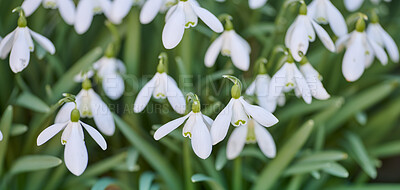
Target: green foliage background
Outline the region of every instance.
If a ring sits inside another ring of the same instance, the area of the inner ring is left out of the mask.
[[[28,20],[28,26],[33,30],[50,38],[56,47],[56,55],[45,54],[38,45],[27,68],[20,74],[11,73],[7,59],[0,61],[0,108],[1,115],[0,129],[5,137],[0,143],[0,189],[50,190],[55,189],[113,189],[230,189],[305,189],[314,190],[325,189],[334,190],[357,189],[400,189],[400,174],[398,166],[400,151],[400,138],[399,118],[400,112],[399,65],[391,62],[385,67],[376,62],[364,74],[361,79],[353,83],[346,82],[341,73],[341,63],[344,52],[335,54],[327,51],[318,40],[311,44],[307,57],[324,78],[323,83],[333,98],[325,101],[313,100],[311,106],[292,96],[284,107],[280,108],[274,113],[281,122],[269,129],[277,144],[277,157],[271,160],[266,158],[255,145],[247,145],[239,158],[228,162],[225,157],[226,139],[214,147],[211,157],[203,161],[193,154],[188,139],[184,139],[178,130],[157,142],[152,137],[154,130],[162,124],[178,117],[177,113],[157,110],[136,114],[132,111],[134,99],[138,91],[156,70],[158,53],[165,51],[169,54],[169,74],[175,78],[183,91],[198,93],[203,105],[203,113],[214,118],[229,100],[230,84],[221,79],[222,74],[233,74],[244,80],[245,86],[256,76],[252,69],[244,73],[234,68],[227,58],[220,56],[215,67],[207,69],[203,62],[205,51],[216,35],[201,22],[194,28],[185,31],[184,39],[176,49],[166,51],[162,46],[161,33],[164,23],[164,16],[159,14],[151,24],[143,25],[139,23],[139,8],[134,6],[121,25],[117,26],[122,42],[118,56],[127,65],[126,92],[120,100],[112,101],[106,98],[99,85],[93,85],[113,111],[117,127],[116,135],[106,138],[109,148],[103,152],[90,138],[86,138],[89,156],[88,168],[81,177],[73,176],[61,162],[64,148],[59,142],[59,135],[40,147],[36,147],[36,138],[43,129],[52,124],[58,108],[57,102],[63,92],[77,94],[81,85],[72,81],[73,76],[89,66],[103,55],[103,51],[113,38],[104,24],[105,19],[103,15],[96,16],[88,32],[80,36],[60,18],[58,10],[48,10],[41,6]],[[279,67],[280,54],[274,53],[274,47],[283,43],[285,32],[297,13],[297,7],[282,8],[284,1],[271,0],[261,10],[249,10],[247,0],[228,0],[224,4],[210,0],[198,2],[216,15],[227,13],[233,16],[234,28],[252,45],[251,63],[260,57],[269,58],[268,71],[271,76]],[[375,6],[367,0],[360,11],[367,13],[373,8],[378,10],[381,24],[396,41],[400,45],[400,0]],[[0,35],[4,37],[16,27],[18,15],[10,11],[21,4],[21,0],[0,0]],[[345,10],[342,0],[331,0],[346,18],[352,14]],[[165,102],[150,101],[150,105],[163,104],[167,106]],[[329,27],[324,27],[332,35]],[[93,124],[91,120],[84,121]]]

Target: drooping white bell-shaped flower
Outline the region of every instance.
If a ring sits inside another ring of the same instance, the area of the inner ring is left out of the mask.
[[[138,113],[144,110],[152,96],[157,99],[168,99],[169,103],[176,112],[180,114],[184,114],[186,109],[186,104],[185,99],[182,92],[178,87],[176,81],[165,72],[164,65],[161,58],[159,66],[157,68],[157,72],[151,80],[145,84],[143,88],[140,91],[135,101],[134,106],[134,113]]]
[[[228,140],[226,152],[227,158],[231,160],[237,157],[242,151],[245,144],[252,144],[257,142],[258,145],[263,154],[269,158],[274,158],[276,154],[276,148],[275,143],[271,135],[266,128],[262,126],[253,119],[250,119],[247,124],[237,127],[233,131],[231,135]]]
[[[69,117],[68,121],[61,123],[56,123],[48,127],[42,131],[39,135],[37,139],[37,146],[42,145],[62,130],[64,130],[61,137],[61,141],[62,145],[65,145],[64,158],[65,164],[69,171],[75,175],[80,176],[85,170],[87,166],[88,162],[88,155],[84,139],[83,127],[88,133],[103,150],[107,150],[107,144],[105,140],[101,134],[95,129],[89,125],[79,120],[79,113],[78,109],[74,109],[70,112],[63,112],[64,117]],[[73,104],[75,103],[69,102]]]
[[[147,0],[144,4],[141,10],[140,15],[140,22],[143,24],[147,24],[154,20],[154,19],[159,12],[162,13],[163,13],[178,2],[178,0]]]
[[[191,139],[192,148],[196,155],[201,158],[204,159],[208,158],[211,153],[212,149],[212,142],[210,132],[210,128],[213,122],[213,120],[207,116],[201,113],[200,108],[200,103],[198,99],[193,101],[192,107],[192,111],[186,115],[177,119],[171,121],[165,124],[158,129],[156,131],[154,135],[155,140],[159,140],[174,130],[181,125],[186,121],[182,131],[182,135]]]
[[[125,88],[124,81],[121,75],[126,73],[126,69],[124,63],[120,60],[114,57],[105,57],[107,56],[103,57],[99,60],[93,65],[94,69],[97,70],[97,75],[102,79],[102,83],[103,89],[106,95],[110,98],[114,100],[118,99],[123,95]]]
[[[344,47],[346,47],[346,52],[345,52],[342,64],[342,72],[346,80],[352,82],[358,80],[362,75],[365,69],[371,65],[376,56],[383,65],[387,65],[388,59],[386,53],[382,47],[378,45],[375,41],[370,39],[365,32],[365,22],[361,17],[357,22],[356,26],[356,30],[347,35],[341,37],[336,41],[336,45],[339,52]]]
[[[305,4],[301,4],[299,14],[295,20],[290,26],[286,33],[285,40],[285,44],[290,50],[294,59],[297,61],[300,61],[302,56],[306,54],[309,46],[309,42],[313,42],[315,40],[316,34],[322,42],[327,49],[332,52],[335,52],[335,46],[333,42],[326,31],[317,23],[307,15],[307,7]]]
[[[231,21],[227,19],[227,23],[225,26],[225,30],[209,47],[205,55],[205,64],[207,67],[211,67],[214,65],[217,58],[220,52],[225,56],[231,57],[232,61],[235,66],[241,70],[246,71],[249,69],[250,61],[250,53],[251,49],[249,43],[240,36],[233,30]]]
[[[263,6],[267,3],[268,0],[249,0],[249,7],[252,9],[257,9]]]
[[[41,2],[42,3],[44,7],[50,9],[54,9],[58,8],[61,16],[67,24],[71,25],[74,24],[76,11],[75,5],[73,1],[74,0],[24,0],[24,1],[21,6],[25,12],[26,16],[30,16],[39,6]]]
[[[371,19],[371,23],[368,26],[366,31],[369,39],[374,42],[378,45],[386,50],[390,58],[393,62],[399,62],[399,50],[395,42],[391,36],[385,31],[379,23],[378,20],[377,15],[373,15],[375,16]]]
[[[172,6],[169,10],[166,15],[166,23],[163,29],[162,36],[163,45],[167,49],[171,49],[175,47],[179,44],[182,39],[185,29],[186,28],[195,27],[198,22],[198,17],[209,27],[214,31],[218,33],[223,32],[223,27],[221,23],[216,16],[215,16],[207,10],[201,7],[196,0],[180,0],[177,5]]]
[[[223,140],[227,134],[230,124],[236,127],[247,124],[251,117],[263,126],[268,127],[275,125],[279,121],[273,114],[262,108],[258,106],[251,105],[242,97],[240,92],[241,90],[240,83],[239,85],[236,81],[235,84],[232,88],[231,92],[232,94],[232,98],[227,105],[217,116],[212,125],[211,130],[211,134],[214,145]]]
[[[280,95],[284,92],[288,92],[294,89],[297,95],[301,95],[305,102],[309,105],[312,101],[312,97],[310,89],[304,76],[299,70],[289,54],[287,61],[274,75],[271,79],[269,89],[269,95],[271,99],[278,99]],[[269,110],[275,111],[277,105],[269,104]],[[271,101],[272,103],[275,101]]]
[[[91,87],[90,80],[86,79],[82,84],[82,90],[77,94],[76,99],[76,104],[80,112],[82,118],[93,118],[96,125],[101,132],[106,135],[109,136],[113,135],[115,131],[115,124],[110,110],[107,105],[103,102],[101,98]],[[63,123],[69,120],[68,115],[75,107],[75,103],[69,102],[63,105],[57,115],[56,114],[55,123]]]
[[[104,14],[111,22],[115,24],[119,24],[122,22],[123,18],[125,18],[131,9],[134,4],[134,1],[132,0],[101,0],[100,3],[101,6],[103,10]]]
[[[303,75],[305,78],[310,90],[312,96],[317,99],[321,100],[325,100],[330,98],[330,96],[326,90],[321,82],[323,78],[322,77],[313,67],[309,62],[306,57],[303,57],[303,59],[300,63],[300,70]]]
[[[28,28],[24,14],[22,10],[21,10],[20,16],[18,20],[18,27],[12,32],[5,36],[3,40],[0,43],[0,58],[5,59],[10,52],[9,62],[11,70],[15,73],[20,72],[28,66],[30,58],[30,52],[34,52],[34,44],[32,38],[50,54],[54,54],[56,50],[53,44],[50,40],[43,36],[33,31]]]
[[[93,18],[94,15],[103,13],[104,9],[104,7],[107,7],[104,2],[107,2],[104,0],[80,0],[77,6],[76,15],[74,26],[75,29],[78,34],[82,34],[86,32],[89,28],[92,22]]]
[[[315,20],[317,23],[322,24],[329,24],[332,30],[335,34],[336,36],[340,36],[344,35],[348,33],[346,22],[344,18],[338,9],[332,4],[330,0],[314,0],[307,6],[308,10],[307,15]]]
[[[347,10],[351,12],[353,12],[357,10],[361,7],[364,2],[364,0],[344,0],[344,4]],[[371,2],[375,4],[379,4],[382,0],[371,0]],[[391,2],[391,0],[384,0],[384,2]]]

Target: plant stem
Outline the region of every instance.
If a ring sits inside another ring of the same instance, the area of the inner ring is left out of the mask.
[[[191,158],[191,152],[190,143],[188,138],[185,138],[183,142],[183,158],[184,166],[185,186],[185,190],[193,190],[195,189],[194,185],[191,180],[191,176],[193,175],[193,172]]]
[[[232,188],[234,190],[241,190],[242,188],[242,159],[241,157],[237,157],[234,161],[233,175],[233,179]]]

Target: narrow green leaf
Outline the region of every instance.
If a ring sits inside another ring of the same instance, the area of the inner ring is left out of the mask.
[[[14,175],[19,173],[28,172],[46,169],[52,168],[57,166],[61,164],[62,160],[56,157],[47,155],[31,155],[27,156],[21,157],[17,160],[16,160],[12,167],[10,171],[10,173],[14,174]]]
[[[150,190],[153,179],[154,181],[155,176],[153,172],[145,172],[140,176],[139,183],[139,190]]]
[[[215,167],[217,171],[219,171],[224,167],[227,162],[226,152],[226,148],[224,147],[225,148],[220,148],[217,155],[215,163]]]
[[[347,178],[349,175],[348,171],[342,166],[339,164],[335,162],[331,162],[329,167],[322,168],[322,172],[323,171],[334,176],[340,177],[343,178]]]
[[[311,163],[298,163],[288,168],[283,174],[283,176],[287,176],[301,174],[309,173],[313,171],[319,170],[325,168],[330,167],[330,163],[328,162],[315,162]]]
[[[115,181],[115,179],[109,178],[107,177],[99,179],[96,183],[95,183],[91,189],[92,190],[106,190],[108,186],[114,183]]]
[[[0,143],[0,177],[2,173],[3,172],[3,168],[5,156],[7,150],[9,137],[10,129],[10,128],[12,124],[13,116],[13,108],[12,106],[8,106],[3,114],[1,118],[0,125],[0,130],[3,136],[2,142],[1,140]]]
[[[370,152],[371,154],[372,155],[378,157],[388,157],[393,156],[400,155],[400,140],[396,141],[395,141],[380,145],[378,147],[374,148],[372,148]]]
[[[50,111],[50,110],[49,106],[36,96],[28,92],[23,92],[17,99],[15,103],[17,105],[34,111],[42,113],[46,113]]]
[[[27,126],[23,124],[12,124],[12,126],[10,132],[10,136],[16,136],[20,135],[24,133],[28,130],[28,126]]]
[[[213,188],[211,189],[217,190],[221,190],[225,189],[220,185],[222,184],[220,184],[212,178],[203,174],[194,174],[191,178],[192,182],[196,183],[199,182],[206,182]]]
[[[325,189],[328,190],[398,190],[400,189],[400,185],[398,184],[376,184],[370,183],[367,185],[351,185],[343,186],[345,185],[339,186],[336,185],[336,186],[328,188]]]
[[[302,163],[311,162],[317,162],[330,161],[334,161],[343,160],[348,158],[348,155],[345,153],[341,151],[338,151],[333,150],[329,151],[324,151],[315,153],[305,156],[298,161]]]
[[[277,156],[262,170],[253,188],[255,190],[263,190],[270,189],[281,175],[285,168],[287,167],[304,144],[308,138],[313,128],[314,124],[313,120],[309,120],[299,128],[283,146],[278,152]]]

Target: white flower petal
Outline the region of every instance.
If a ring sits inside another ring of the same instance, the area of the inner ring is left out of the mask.
[[[380,29],[383,42],[388,53],[393,62],[399,62],[399,51],[397,46],[395,42],[391,36],[379,25],[378,26]]]
[[[314,21],[311,21],[317,34],[319,38],[327,49],[332,52],[335,52],[335,46],[333,42],[327,32],[319,25]]]
[[[39,6],[42,1],[43,0],[24,0],[24,1],[21,6],[24,11],[24,12],[26,16],[30,16]]]
[[[166,84],[166,95],[168,100],[172,107],[176,112],[180,114],[184,114],[186,109],[186,103],[185,98],[181,91],[178,87],[174,79],[166,74],[167,73],[163,73],[164,77],[164,80]]]
[[[302,58],[301,54],[304,55],[306,55],[308,49],[309,43],[309,38],[304,24],[297,24],[293,29],[291,40],[289,46],[289,48],[294,59],[299,62]]]
[[[266,156],[269,158],[274,158],[276,154],[276,148],[275,143],[270,133],[266,129],[261,126],[256,122],[254,124],[254,128],[257,141],[258,145],[265,156]]]
[[[39,135],[37,139],[37,146],[39,146],[45,143],[46,142],[58,133],[63,129],[66,127],[69,122],[68,120],[68,122],[60,123],[56,123],[48,127],[42,131]]]
[[[184,116],[171,121],[163,125],[159,128],[158,128],[154,134],[154,139],[157,140],[161,139],[162,138],[174,130],[182,124],[187,118],[193,114],[191,111],[190,113]]]
[[[279,122],[278,121],[278,120],[273,114],[258,106],[255,106],[248,103],[242,98],[244,97],[240,97],[239,99],[248,115],[249,115],[256,121],[262,125],[266,127],[269,127],[274,125]]]
[[[105,140],[101,134],[95,129],[91,126],[83,122],[79,121],[79,122],[86,130],[89,134],[102,149],[105,150],[107,149],[107,144]]]
[[[227,134],[230,123],[232,117],[232,113],[233,99],[231,99],[227,105],[217,116],[212,125],[211,130],[211,134],[213,142],[213,146],[214,145],[223,140]]]
[[[94,92],[93,89],[89,89],[88,91],[90,98],[90,105],[93,118],[96,124],[100,131],[106,135],[110,136],[114,134],[115,128],[115,124],[110,110],[106,104],[101,100],[101,97]]]
[[[75,104],[72,102],[68,102],[63,105],[57,114],[55,118],[55,123],[62,123],[66,122],[70,120],[72,110],[75,108]]]
[[[27,44],[30,51],[31,52],[35,51],[34,50],[34,44],[30,33],[30,29],[27,27],[20,27],[19,29],[21,32],[21,34],[23,30],[25,38]]]
[[[89,28],[91,24],[94,14],[93,10],[94,8],[91,0],[80,0],[77,7],[75,22],[74,27],[76,31],[78,34],[82,34],[86,32]]]
[[[58,7],[60,14],[66,23],[70,25],[73,25],[75,21],[75,5],[73,1],[71,0],[59,0],[57,1]]]
[[[340,36],[344,35],[348,33],[347,25],[344,18],[337,8],[328,0],[324,2],[326,5],[329,24],[332,30],[335,34],[336,36]]]
[[[205,123],[206,124],[208,129],[211,130],[212,122],[213,124],[213,119],[212,119],[209,117],[205,115],[202,115]]]
[[[306,64],[300,66],[300,69],[306,79],[308,85],[310,89],[312,96],[316,98],[317,99],[324,100],[329,98],[330,96],[325,89],[322,84],[319,78],[320,78],[320,74],[314,69],[310,63],[306,63]]]
[[[384,49],[375,42],[372,40],[368,40],[368,42],[373,50],[373,52],[382,64],[382,65],[386,65],[388,61],[388,58],[385,51],[384,50]]]
[[[317,19],[316,15],[317,9],[318,8],[320,8],[320,5],[317,3],[319,3],[318,0],[313,0],[307,7],[307,16],[311,17],[309,18]],[[319,22],[319,20],[316,21]]]
[[[238,68],[244,71],[246,71],[249,69],[250,61],[250,56],[246,46],[243,46],[243,44],[241,40],[238,38],[242,38],[241,37],[237,35],[236,36],[234,32],[232,36],[231,34],[231,48],[230,46],[231,52],[231,58],[234,65]]]
[[[182,2],[180,2],[175,10],[167,21],[163,29],[162,36],[162,40],[163,44],[166,49],[171,49],[177,46],[182,39],[184,33],[185,27],[185,16]]]
[[[338,38],[335,43],[336,49],[337,53],[338,52],[342,51],[345,46],[346,46],[348,42],[350,37],[353,33],[351,33],[349,34],[343,35]]]
[[[184,6],[185,22],[185,28],[195,27],[197,25],[198,21],[198,17],[194,11],[191,4],[187,2],[184,2]]]
[[[266,4],[267,0],[249,0],[249,7],[252,9],[257,9],[261,7]]]
[[[33,39],[35,39],[37,43],[41,46],[47,51],[51,54],[54,54],[56,50],[55,49],[54,45],[53,44],[50,40],[43,36],[31,30],[29,30],[30,34],[32,35]]]
[[[224,41],[223,34],[218,37],[218,38],[214,40],[207,50],[204,61],[206,66],[208,67],[212,67],[214,65],[217,58],[222,48],[223,41],[223,39]]]
[[[109,99],[115,100],[119,99],[123,94],[125,89],[124,81],[122,77],[119,74],[115,73],[113,74],[108,74],[104,76],[103,75],[102,82],[103,89]]]
[[[258,75],[257,75],[256,79],[249,85],[245,92],[246,95],[254,95],[256,91],[256,86]]]
[[[80,127],[78,123],[76,123],[71,129],[71,133],[65,146],[64,157],[65,162],[66,166],[74,175],[79,176],[83,173],[86,168],[88,161],[88,155],[84,140],[83,139],[80,133],[78,128]]]
[[[232,112],[232,116],[231,123],[232,125],[238,127],[236,126],[246,125],[248,121],[249,118],[248,115],[245,110],[241,102],[237,99],[233,99]]]
[[[209,130],[203,120],[202,114],[200,113],[195,113],[196,119],[195,125],[192,128],[192,136],[191,140],[192,148],[196,155],[202,159],[205,159],[209,157],[211,153],[212,149],[212,143],[211,136]]]
[[[30,55],[30,51],[27,42],[25,38],[24,31],[22,30],[17,30],[16,34],[15,35],[15,41],[13,46],[11,50],[10,59],[10,66],[11,70],[15,73],[21,72],[24,68],[26,68],[29,63]]]
[[[155,86],[156,77],[153,77],[140,91],[137,96],[134,105],[134,112],[137,113],[138,113],[144,110],[144,109],[148,103],[152,96]]]
[[[313,42],[314,40],[315,42],[315,32],[311,22],[314,22],[306,15],[299,15],[298,17],[299,19],[295,20],[299,23],[296,25],[301,25],[305,27],[306,33],[309,41]]]
[[[195,115],[192,111],[188,114],[190,115],[185,123],[185,124],[182,130],[182,136],[192,138],[192,129],[194,126],[196,122],[196,117]]]
[[[295,64],[292,64],[292,65],[294,72],[294,76],[296,83],[296,88],[298,89],[302,96],[304,100],[307,104],[310,104],[312,100],[312,97],[310,89],[304,77],[300,72]]]
[[[270,81],[269,90],[269,96],[274,99],[276,99],[282,92],[286,84],[287,67],[288,63],[285,63],[273,76]]]
[[[232,160],[233,159],[240,155],[241,151],[242,151],[244,146],[246,142],[246,140],[248,129],[247,125],[243,125],[245,126],[236,127],[231,134],[231,135],[228,140],[227,145],[226,154],[228,159]]]
[[[2,141],[3,137],[3,135],[0,130],[0,141]]]
[[[202,21],[211,29],[216,32],[219,33],[223,32],[223,27],[222,23],[218,20],[218,18],[207,10],[201,7],[197,6],[192,3],[191,2],[193,10]]]
[[[258,101],[258,102],[261,107],[266,109],[268,106],[268,100],[267,102],[269,90],[270,79],[269,75],[265,74],[262,75],[258,75],[257,77],[256,84],[256,93]]]
[[[344,0],[344,4],[347,10],[351,11],[352,12],[360,8],[361,6],[364,1],[365,0]]]
[[[10,52],[14,42],[14,38],[17,30],[18,28],[16,29],[7,35],[1,40],[0,45],[0,58],[5,59]]]
[[[121,23],[123,18],[128,14],[131,9],[134,2],[131,0],[114,0],[113,2],[111,18],[110,20],[115,24],[119,24]]]
[[[147,24],[151,22],[156,16],[160,10],[162,5],[164,4],[163,0],[147,0],[144,4],[141,10],[140,15],[140,22],[143,24]]]
[[[174,5],[170,8],[168,10],[165,17],[165,22],[168,21],[168,20],[172,14],[172,12],[173,14],[178,6],[178,4],[177,4],[175,5]]]
[[[68,139],[70,136],[72,129],[73,124],[74,126],[74,122],[69,122],[62,133],[61,140],[61,144],[64,145],[65,145],[68,140]]]
[[[362,34],[358,32],[357,32],[352,35],[352,42],[347,48],[346,52],[345,52],[342,64],[342,72],[347,81],[351,81],[349,82],[355,81],[360,78],[364,71],[365,67],[365,62],[366,55],[365,57],[366,50],[364,46],[362,44]]]
[[[292,39],[294,29],[296,25],[296,20],[299,18],[296,18],[294,22],[290,25],[285,35],[285,45],[286,47],[290,47],[290,46]]]

